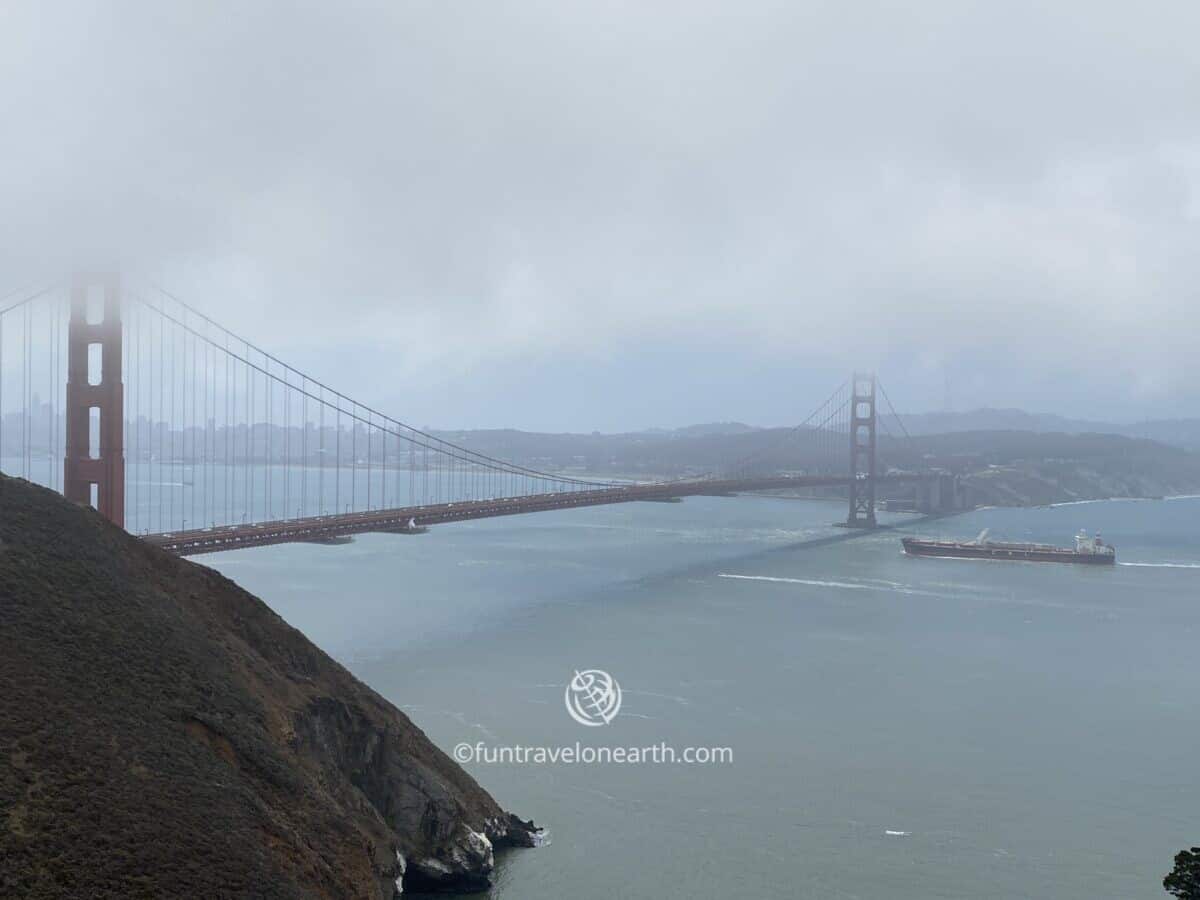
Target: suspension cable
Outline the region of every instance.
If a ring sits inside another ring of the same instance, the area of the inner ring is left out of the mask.
[[[610,487],[613,482],[599,482],[561,476],[532,469],[474,451],[433,435],[356,401],[325,383],[304,373],[254,344],[247,342],[167,290],[156,284],[155,289],[217,330],[245,344],[283,368],[301,376],[313,385],[322,388],[338,400],[344,400],[372,416],[380,418],[399,429],[410,432],[434,443],[452,449],[446,450],[434,445],[431,449],[459,459],[475,458],[487,465],[532,476],[592,487]],[[142,301],[159,314],[177,321],[168,312],[151,304],[147,301]],[[359,416],[358,420],[366,425],[369,431],[371,425],[370,419]],[[395,431],[389,432],[405,440],[415,440]],[[239,361],[249,365],[255,365],[248,360],[235,356]],[[212,339],[193,331],[203,340]],[[314,395],[305,391],[305,395],[313,399],[317,399]],[[255,366],[261,373],[263,368]]]
[[[402,431],[407,431],[424,439],[426,447],[449,458],[477,461],[481,464],[497,470],[588,487],[611,487],[615,483],[585,480],[539,471],[473,451],[413,427],[362,404],[325,385],[327,391],[339,399],[346,400],[353,408],[363,410],[365,415],[349,410],[345,411],[347,415],[361,423],[368,431],[372,428],[382,429],[404,440],[419,444],[424,443]],[[230,349],[224,348],[210,337],[199,332],[149,301],[141,300],[143,304],[164,318],[225,352],[227,357],[286,384],[283,379]],[[311,378],[251,344],[255,350],[270,358],[282,367],[302,377],[302,386],[287,385],[305,400],[311,399],[324,403],[306,386],[310,381],[313,386],[323,386],[322,382]],[[372,422],[372,416],[384,419],[396,428],[390,430]],[[227,330],[213,323],[225,335],[234,337],[240,344],[243,340]],[[186,308],[192,309],[180,301],[176,301]],[[205,318],[202,313],[196,313],[201,319]]]

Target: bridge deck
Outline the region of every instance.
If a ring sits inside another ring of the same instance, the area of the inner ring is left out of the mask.
[[[625,485],[588,491],[543,494],[408,507],[146,535],[145,540],[181,556],[292,542],[321,542],[361,533],[409,531],[411,522],[419,527],[450,522],[579,507],[775,489],[849,485],[847,476],[804,475],[740,479],[704,480]],[[903,476],[894,475],[876,479],[882,481],[910,480]]]

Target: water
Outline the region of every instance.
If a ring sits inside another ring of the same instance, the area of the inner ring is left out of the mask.
[[[125,460],[125,528],[135,534],[154,533],[376,509],[563,490],[567,486],[552,479],[526,478],[480,469],[421,469],[397,465],[394,456],[384,468],[377,458],[370,467],[361,459],[354,465],[306,466],[256,463],[252,466],[212,463],[191,465],[180,462]],[[62,491],[63,467],[62,457],[41,455],[27,461],[18,456],[0,457],[0,471]]]
[[[438,527],[426,536],[366,536],[347,547],[281,546],[201,558],[250,588],[409,714],[448,753],[458,744],[731,747],[732,765],[530,765],[472,763],[466,767],[509,809],[549,826],[549,845],[502,857],[493,898],[635,898],[1157,898],[1174,853],[1200,839],[1196,751],[1200,744],[1200,546],[1200,499],[1100,503],[1031,510],[988,510],[844,540],[827,524],[845,513],[840,504],[745,498],[694,498],[681,505],[632,504]],[[996,537],[1066,543],[1079,526],[1100,530],[1124,563],[1112,569],[1039,564],[909,559],[899,553],[899,533],[968,537],[989,526]],[[564,710],[563,688],[576,668],[606,668],[626,690],[620,716],[608,727],[583,728]]]

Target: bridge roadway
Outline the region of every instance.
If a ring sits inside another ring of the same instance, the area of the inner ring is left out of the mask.
[[[663,501],[690,496],[721,495],[759,490],[848,485],[849,477],[812,475],[780,476],[739,479],[714,479],[621,485],[588,491],[539,494],[505,498],[466,501],[311,517],[145,535],[143,539],[180,556],[291,542],[332,542],[356,534],[374,532],[411,532],[413,523],[419,528],[435,524],[551,510],[639,501]],[[877,477],[877,482],[920,480],[921,476],[890,475]]]

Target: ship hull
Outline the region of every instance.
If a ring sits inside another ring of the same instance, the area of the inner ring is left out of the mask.
[[[905,537],[902,542],[906,554],[914,556],[1012,561],[1052,562],[1092,565],[1114,565],[1115,553],[1086,553],[1067,548],[996,546],[985,544],[972,544],[937,541],[925,541]]]

